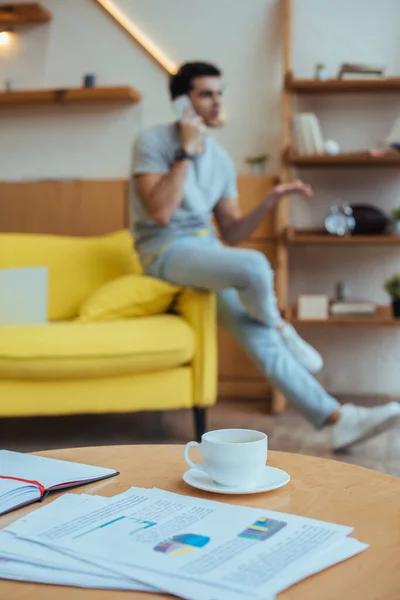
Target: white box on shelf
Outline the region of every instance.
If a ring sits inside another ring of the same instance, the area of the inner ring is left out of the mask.
[[[299,320],[327,320],[329,317],[329,298],[325,295],[301,295],[298,297],[297,308],[297,316]]]

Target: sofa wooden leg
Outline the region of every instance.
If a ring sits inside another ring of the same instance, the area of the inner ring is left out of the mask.
[[[194,407],[193,410],[196,440],[199,442],[201,441],[201,436],[205,433],[206,429],[206,408],[200,407]]]

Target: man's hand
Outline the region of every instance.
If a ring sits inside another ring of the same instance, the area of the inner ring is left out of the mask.
[[[271,193],[267,195],[272,194],[278,201],[283,197],[294,194],[299,194],[308,197],[313,197],[313,191],[311,187],[300,180],[295,180],[294,182],[285,184],[281,184],[275,187]]]
[[[199,116],[191,118],[191,109],[189,106],[185,111],[184,115],[180,123],[180,139],[181,147],[189,153],[193,155],[199,153],[203,150],[205,132],[206,128]]]

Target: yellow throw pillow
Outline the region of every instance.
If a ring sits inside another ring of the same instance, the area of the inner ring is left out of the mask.
[[[138,257],[134,249],[132,236],[129,231],[123,230],[110,234],[86,237],[36,234],[0,233],[0,268],[40,266],[47,266],[49,279],[48,300],[48,318],[52,321],[73,319],[77,317],[80,307],[85,300],[103,285],[125,275],[142,273]]]
[[[150,316],[167,312],[180,290],[179,287],[149,276],[132,274],[120,277],[104,285],[96,291],[85,301],[81,307],[78,320],[83,321],[103,321]]]

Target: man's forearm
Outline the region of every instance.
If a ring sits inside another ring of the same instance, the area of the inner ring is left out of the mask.
[[[189,160],[183,160],[174,163],[169,173],[168,173],[161,178],[152,191],[148,200],[148,210],[154,217],[157,223],[161,225],[167,225],[175,211],[181,203],[184,195],[184,186],[190,162]]]
[[[249,238],[250,236],[270,211],[274,209],[280,199],[280,195],[274,192],[271,192],[253,210],[233,222],[224,233],[224,237],[227,242],[232,245],[235,245]]]

